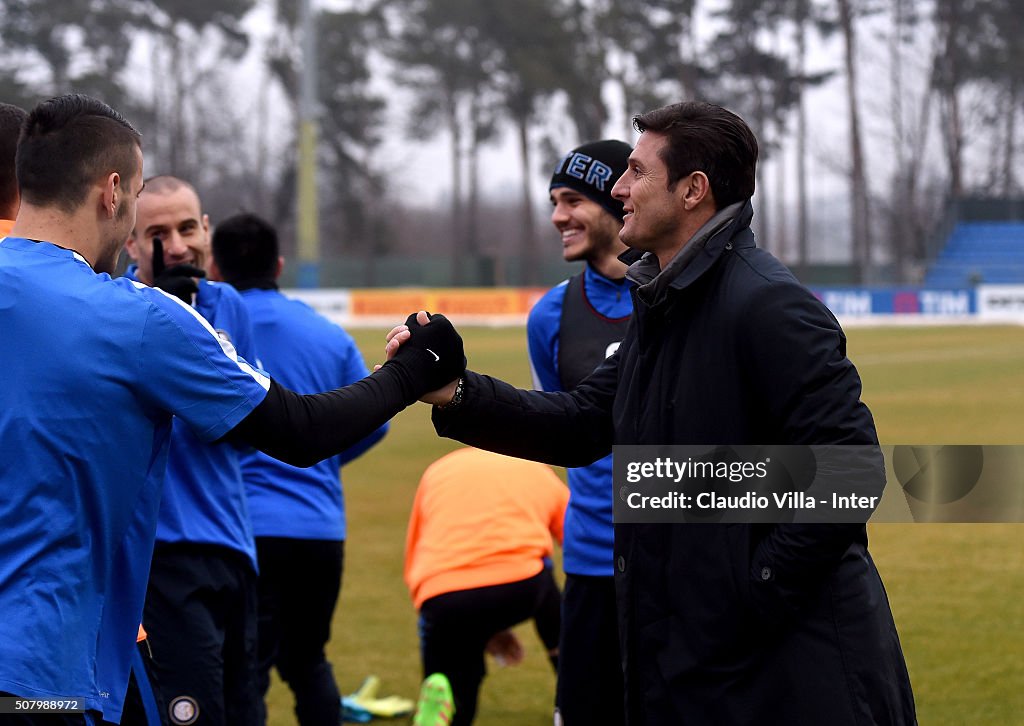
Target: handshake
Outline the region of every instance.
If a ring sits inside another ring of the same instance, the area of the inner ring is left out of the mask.
[[[417,399],[453,383],[463,375],[467,365],[462,338],[448,319],[440,314],[430,314],[420,311],[409,316],[404,325],[396,326],[387,336],[386,356],[389,364],[400,366],[407,375],[407,379]]]

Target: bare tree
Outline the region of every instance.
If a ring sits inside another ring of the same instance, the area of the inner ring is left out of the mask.
[[[416,98],[409,126],[415,138],[430,138],[443,128],[448,134],[452,184],[451,205],[452,278],[457,285],[470,280],[468,263],[477,261],[477,242],[478,194],[475,188],[480,146],[494,136],[494,78],[499,71],[500,57],[498,50],[487,35],[485,7],[474,0],[390,0],[386,8],[392,12],[393,31],[388,53],[398,65],[398,81],[412,90]],[[468,194],[464,173],[468,155],[469,177]]]
[[[823,18],[821,6],[813,0],[784,0],[784,11],[789,14],[792,23],[795,52],[794,71],[798,80],[796,104],[796,131],[795,172],[797,189],[796,194],[796,274],[802,278],[806,275],[809,263],[808,182],[808,150],[807,146],[808,128],[806,96],[808,90],[823,83],[832,76],[832,70],[810,74],[807,65],[807,46],[811,28],[815,28],[823,38],[833,32],[834,24]]]
[[[860,107],[858,97],[858,81],[857,38],[853,0],[837,0],[839,23],[844,43],[844,63],[846,78],[849,127],[850,160],[851,230],[854,261],[857,281],[862,284],[870,281],[872,260],[872,244],[871,213],[865,171],[864,151],[861,135]]]
[[[634,115],[651,108],[683,99],[701,99],[704,76],[696,36],[696,20],[697,0],[651,0],[640,6],[628,0],[597,0],[593,3],[599,42],[604,42],[608,76],[621,90],[623,101],[623,114],[626,119],[625,138],[629,138],[633,132],[629,119]]]
[[[501,52],[501,61],[496,86],[515,130],[518,143],[521,168],[521,282],[534,286],[539,285],[538,250],[535,209],[533,203],[534,186],[533,145],[530,135],[542,105],[563,89],[562,69],[570,67],[569,59],[574,51],[573,36],[566,19],[564,6],[545,0],[521,0],[514,4],[498,0],[477,0],[486,12],[485,26],[490,43]]]
[[[963,158],[964,136],[959,94],[964,78],[958,35],[964,32],[965,9],[961,0],[936,0],[935,14],[936,28],[941,50],[936,55],[935,85],[939,94],[942,137],[947,158],[949,178],[949,193],[953,198],[962,197],[964,190]]]

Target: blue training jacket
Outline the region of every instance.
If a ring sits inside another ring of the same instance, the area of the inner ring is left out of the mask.
[[[279,383],[301,394],[318,393],[351,384],[370,374],[350,334],[317,313],[303,302],[286,297],[277,290],[252,288],[242,291],[241,296],[249,311],[265,370]],[[307,468],[297,468],[255,451],[243,458],[243,471],[255,535],[259,537],[283,537],[337,541],[346,539],[346,520],[340,468],[366,451],[384,437],[389,425],[385,423],[370,435],[344,452]]]
[[[108,721],[119,721],[142,610],[173,413],[183,418],[204,441],[222,438],[263,400],[270,383],[224,344],[195,311],[160,291],[95,272],[82,255],[46,242],[9,237],[0,241],[0,363],[5,385],[0,386],[0,532],[0,691],[38,699],[82,697],[85,709],[100,711]]]
[[[241,453],[245,450],[228,443],[209,444],[201,440],[176,416],[173,426],[163,495],[161,499],[156,537],[157,543],[190,543],[222,546],[245,554],[256,570],[256,553],[241,467]],[[249,314],[239,294],[230,285],[201,279],[194,307],[224,339],[231,343],[242,358],[256,365],[257,355]],[[137,266],[133,265],[126,271],[126,277],[137,281]]]

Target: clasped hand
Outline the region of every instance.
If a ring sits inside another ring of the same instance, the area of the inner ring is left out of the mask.
[[[416,356],[419,364],[417,368],[426,367],[428,392],[420,397],[421,401],[437,405],[442,405],[451,401],[458,380],[465,371],[466,361],[462,338],[445,316],[420,311],[409,316],[405,323],[392,329],[386,337],[386,360],[402,360]]]

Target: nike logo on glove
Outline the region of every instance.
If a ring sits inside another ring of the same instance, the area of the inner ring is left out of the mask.
[[[437,363],[440,359],[438,355],[433,351],[430,349],[426,348],[423,350],[425,350],[429,353],[434,356],[435,360]]]

